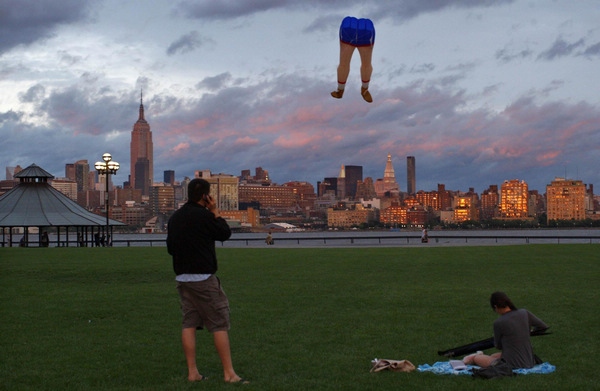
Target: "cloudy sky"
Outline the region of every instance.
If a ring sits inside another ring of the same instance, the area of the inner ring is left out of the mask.
[[[115,182],[125,182],[130,172],[130,133],[137,118],[142,88],[146,115],[153,134],[155,181],[161,181],[163,170],[175,170],[177,181],[200,170],[239,175],[242,170],[262,166],[277,184],[292,180],[318,181],[338,174],[341,165],[362,165],[365,177],[381,178],[390,152],[401,190],[406,190],[406,156],[416,156],[417,189],[434,190],[440,182],[452,190],[481,190],[509,179],[520,179],[542,192],[554,177],[567,177],[600,187],[600,6],[599,0],[371,0],[353,1],[331,0],[118,0],[0,0],[0,167],[37,164],[56,176],[64,176],[64,165],[86,158],[92,165],[107,151],[122,165]],[[371,18],[377,31],[373,57],[374,70],[370,87],[375,102],[368,104],[360,96],[360,57],[355,54],[343,100],[332,99],[339,56],[338,28],[346,15]]]

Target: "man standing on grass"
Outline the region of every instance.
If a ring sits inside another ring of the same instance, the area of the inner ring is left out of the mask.
[[[226,221],[222,218],[214,200],[209,196],[210,184],[204,179],[193,179],[188,186],[188,202],[174,213],[168,223],[167,250],[172,257],[183,317],[182,330],[182,344],[188,367],[188,381],[206,380],[206,377],[199,373],[196,363],[196,330],[206,328],[213,336],[215,346],[223,366],[225,382],[236,383],[248,383],[236,374],[232,364],[228,331],[230,327],[230,314],[228,300],[215,273],[218,268],[214,241],[224,241],[230,238],[231,231]]]

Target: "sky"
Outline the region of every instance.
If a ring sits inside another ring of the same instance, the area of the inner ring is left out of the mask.
[[[0,167],[36,164],[58,177],[63,177],[65,164],[87,159],[91,167],[107,151],[121,164],[114,183],[128,181],[131,131],[138,117],[141,93],[154,144],[154,181],[162,181],[163,170],[175,170],[176,180],[194,176],[194,171],[208,169],[215,173],[240,175],[241,170],[263,167],[277,184],[295,180],[313,183],[339,174],[341,165],[363,165],[363,177],[382,178],[389,153],[401,191],[406,191],[406,156],[416,157],[416,188],[427,191],[436,190],[438,182],[446,185],[446,189],[479,192],[510,179],[522,180],[541,194],[555,177],[565,177],[600,186],[600,0],[360,0],[237,0],[0,0]],[[360,56],[355,52],[343,99],[333,99],[329,93],[336,89],[339,57],[339,26],[345,15],[372,19],[376,30],[370,87],[374,102],[366,103],[360,95]]]

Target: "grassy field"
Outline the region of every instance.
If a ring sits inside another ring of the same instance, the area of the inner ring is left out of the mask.
[[[597,390],[600,379],[596,361],[600,347],[599,317],[600,245],[530,245],[526,246],[399,248],[292,249],[219,249],[220,277],[231,302],[232,318],[231,342],[234,364],[239,374],[253,381],[250,385],[223,385],[220,364],[208,332],[199,333],[199,369],[211,379],[200,384],[187,384],[185,362],[180,344],[180,314],[171,263],[165,248],[0,248],[0,389],[11,390],[230,390],[240,387],[250,390],[480,390]],[[532,375],[486,381],[463,376],[439,376],[428,373],[369,373],[372,358],[407,359],[416,365],[444,360],[437,351],[492,336],[494,315],[487,302],[493,290],[505,290],[518,306],[527,308],[551,326],[552,335],[532,339],[536,354],[557,367],[555,374]]]

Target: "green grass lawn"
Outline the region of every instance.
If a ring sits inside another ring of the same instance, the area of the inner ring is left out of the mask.
[[[598,298],[600,283],[600,245],[530,245],[482,247],[299,249],[218,249],[220,265],[219,275],[230,300],[232,315],[231,341],[234,366],[240,375],[253,381],[251,385],[223,385],[220,363],[209,334],[201,331],[198,340],[200,372],[210,377],[209,381],[188,385],[185,361],[180,344],[180,313],[171,262],[164,248],[0,248],[0,389],[11,390],[229,390],[237,388],[264,390],[509,390],[597,390],[600,379],[597,362],[600,345]],[[369,373],[372,358],[407,359],[416,365],[446,360],[436,355],[438,351],[492,336],[492,323],[496,316],[489,306],[489,295],[494,290],[505,290],[518,307],[527,308],[551,326],[552,335],[532,339],[536,354],[558,368],[554,374],[522,376],[485,381],[463,376],[439,376],[429,373]]]

